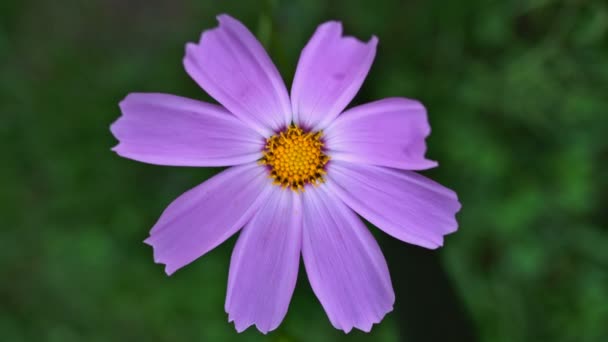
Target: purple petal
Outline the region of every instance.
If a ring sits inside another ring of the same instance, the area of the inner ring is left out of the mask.
[[[237,331],[241,332],[253,324],[263,333],[276,329],[285,316],[295,287],[298,272],[301,244],[302,209],[300,196],[292,191],[273,186],[267,202],[246,226],[241,233],[232,255],[225,308],[229,315],[229,321],[234,321]]]
[[[302,51],[298,64],[291,92],[294,121],[299,125],[314,130],[322,129],[340,114],[356,94],[361,86],[371,66],[375,55],[378,40],[374,35],[367,44],[351,36],[342,37],[342,25],[338,22],[328,22],[319,26],[311,39]]]
[[[402,171],[383,167],[364,165],[359,165],[341,161],[334,161],[328,164],[327,184],[346,204],[366,219],[393,237],[413,244],[433,249],[443,245],[443,236],[456,231],[458,225],[454,215],[459,211],[461,206],[455,193],[451,190],[427,178],[410,171]]]
[[[360,163],[392,167],[411,170],[427,169],[436,166],[436,162],[425,159],[426,146],[425,139],[430,134],[430,127],[427,120],[426,110],[420,102],[403,98],[388,98],[382,100],[355,107],[344,112],[324,130],[324,139],[332,159]]]
[[[153,164],[179,166],[223,166],[243,164],[259,159],[264,145],[264,138],[219,106],[168,94],[148,93],[131,93],[120,104],[122,115],[111,127],[112,132],[120,143],[112,149],[121,156],[139,161]]]
[[[235,19],[227,15],[218,15],[219,27],[204,31],[198,44],[189,43],[186,47],[186,55],[184,59],[184,66],[189,75],[209,94],[234,114],[266,137],[287,126],[291,121],[291,109],[288,94],[281,76],[262,46],[245,26]]]
[[[270,182],[267,177],[267,170],[259,165],[252,163],[244,165],[231,167],[196,187],[183,194],[169,205],[151,231],[150,236],[144,241],[154,248],[154,262],[166,265],[165,271],[169,275],[203,255],[224,241],[245,225],[269,195]]]
[[[304,215],[302,253],[307,274],[313,290],[323,306],[333,326],[348,333],[353,327],[369,332],[373,324],[381,321],[385,314],[392,310],[394,302],[394,295],[386,262],[378,245],[371,234],[351,209],[323,185],[317,188],[308,187],[302,196]]]

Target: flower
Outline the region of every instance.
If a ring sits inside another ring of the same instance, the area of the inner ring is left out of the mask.
[[[184,65],[188,74],[222,106],[166,94],[150,93],[131,93],[119,104],[123,115],[110,127],[119,144],[112,149],[121,156],[150,164],[182,166],[232,166],[219,174],[185,193],[168,206],[144,242],[153,247],[155,262],[163,264],[168,275],[197,259],[242,229],[231,258],[225,309],[239,333],[254,324],[263,333],[276,329],[286,314],[296,282],[301,254],[313,290],[334,327],[349,332],[353,327],[367,331],[393,309],[394,295],[386,262],[377,243],[356,213],[396,239],[433,249],[443,245],[443,236],[457,230],[455,215],[461,207],[454,192],[412,171],[435,167],[436,162],[425,159],[425,139],[430,132],[425,109],[418,101],[402,98],[388,98],[344,110],[360,88],[374,60],[378,39],[374,36],[367,43],[342,35],[342,24],[332,21],[320,25],[301,53],[290,96],[279,73],[262,46],[244,25],[228,15],[219,15],[219,27],[204,31],[198,44],[187,43]]]

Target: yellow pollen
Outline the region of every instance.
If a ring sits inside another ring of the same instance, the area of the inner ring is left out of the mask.
[[[322,152],[323,144],[321,141],[322,132],[305,132],[299,127],[292,125],[286,130],[267,139],[266,143],[260,163],[266,165],[270,168],[270,177],[274,180],[273,184],[279,185],[285,188],[289,188],[297,192],[304,191],[304,185],[308,183],[316,185],[324,182],[323,175],[325,174],[324,167],[330,158]]]

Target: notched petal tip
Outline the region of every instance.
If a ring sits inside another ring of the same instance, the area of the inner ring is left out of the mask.
[[[196,56],[198,52],[197,49],[199,48],[205,34],[212,30],[205,30],[201,35],[201,37],[198,43],[188,42],[185,46],[184,50],[185,50],[184,56],[182,59],[182,64],[184,68],[187,72],[193,72],[197,67],[197,63]]]
[[[376,35],[372,35],[370,39],[366,42],[366,44],[371,45],[375,47],[379,44],[379,39]]]
[[[143,242],[143,243],[152,247],[154,247],[153,242],[150,240],[152,240],[152,236],[150,236],[141,242]]]
[[[121,110],[122,110],[127,103],[131,101],[135,98],[139,96],[138,93],[128,93],[123,99],[119,101],[118,105]]]
[[[370,333],[374,325],[380,324],[383,319],[390,313],[393,311],[394,307],[394,298],[393,301],[389,308],[383,313],[385,314],[380,315],[374,320],[371,321],[368,326],[362,327],[357,329],[359,329],[363,331],[363,332]]]
[[[164,266],[166,266],[165,268],[165,272],[167,276],[171,276],[176,270],[171,268],[167,265]]]
[[[427,159],[425,159],[426,165],[428,166],[424,166],[425,168],[419,170],[425,170],[438,167],[439,165],[438,161]]]
[[[216,16],[216,18],[218,25],[204,30],[201,33],[199,39],[198,44],[190,42],[186,44],[186,48],[190,45],[197,47],[203,42],[203,38],[208,35],[221,29],[221,26],[224,25],[229,24],[230,21],[239,23],[237,22],[239,21],[232,17],[227,14],[221,14]]]
[[[435,250],[444,246],[444,235],[440,235],[442,236],[424,237],[420,236],[416,236],[416,237],[411,243],[420,247],[425,248],[431,250]]]
[[[394,310],[394,296],[391,304],[384,313],[379,315],[375,318],[371,319],[371,321],[365,323],[360,325],[350,325],[345,327],[341,327],[336,325],[332,323],[335,328],[342,331],[346,334],[348,334],[354,329],[356,329],[366,333],[370,333],[374,326],[375,325],[380,324],[385,317]]]
[[[120,108],[122,115],[117,121],[123,117],[128,115],[129,111],[126,110],[128,106],[135,105],[133,106],[143,103],[147,103],[150,97],[160,95],[164,95],[156,92],[131,92],[126,95],[123,99],[118,102],[118,107]]]
[[[119,131],[119,121],[120,121],[125,117],[122,114],[119,118],[110,125],[110,131],[112,135],[118,142],[115,146],[111,147],[110,150],[115,153],[119,156],[121,157],[125,157],[122,153],[123,148],[124,150],[124,145],[121,141]]]
[[[234,323],[235,329],[239,334],[243,332],[248,329],[251,325],[243,326],[239,326],[235,321]]]
[[[153,251],[153,259],[155,264],[165,265],[164,270],[167,276],[170,276],[176,272],[178,268],[175,267],[168,264],[168,262],[160,257],[157,252],[156,246],[154,245],[153,238],[154,237],[150,236],[141,242],[145,244],[152,247]]]
[[[270,328],[265,328],[256,323],[250,323],[240,324],[234,319],[229,319],[228,323],[233,323],[236,331],[240,334],[248,329],[253,326],[261,333],[265,335],[266,335],[270,332],[276,329],[278,327]]]
[[[241,333],[253,326],[261,333],[265,335],[269,332],[274,330],[278,328],[278,324],[269,327],[265,327],[261,324],[249,321],[240,321],[235,317],[233,315],[228,309],[225,310],[228,315],[228,322],[233,324],[237,333]]]
[[[332,20],[323,23],[319,25],[317,29],[318,31],[325,30],[334,30],[333,35],[334,33],[336,39],[350,39],[357,42],[361,44],[373,46],[374,47],[378,45],[379,39],[376,35],[371,35],[370,39],[366,41],[350,35],[345,35],[342,22],[336,20]]]
[[[425,245],[420,245],[420,246],[431,250],[435,250],[439,248],[443,247],[444,243],[444,239],[445,238],[441,237],[440,241],[434,243],[434,245],[424,246]]]
[[[119,126],[122,120],[124,120],[125,116],[125,112],[122,106],[123,100],[120,104],[121,114],[116,120],[109,125],[110,131],[114,137],[115,139],[120,141],[119,136]]]
[[[218,15],[217,14],[216,19],[220,25],[223,24],[232,23],[236,23],[242,25],[240,21],[226,13],[222,13]]]
[[[408,165],[408,167],[403,169],[409,170],[422,171],[432,169],[438,167],[439,163],[436,161],[428,159],[424,156],[422,157],[424,158],[411,165]]]
[[[452,190],[454,201],[455,199],[455,204],[453,210],[452,219],[453,217],[453,225],[447,229],[446,234],[445,232],[444,237],[450,234],[454,233],[458,230],[459,226],[457,218],[456,218],[462,208],[462,204],[459,199],[456,193]]]

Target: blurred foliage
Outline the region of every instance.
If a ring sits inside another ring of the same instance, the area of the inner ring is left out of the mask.
[[[210,100],[185,73],[181,64],[185,42],[197,40],[201,30],[216,26],[214,16],[225,11],[240,19],[260,37],[289,85],[301,48],[319,23],[329,19],[343,20],[346,32],[366,40],[374,33],[380,40],[377,59],[356,103],[391,96],[419,98],[427,106],[433,131],[429,141],[428,157],[440,161],[440,167],[424,173],[457,191],[463,204],[459,232],[449,237],[440,253],[482,341],[608,341],[608,142],[608,2],[588,0],[472,1],[304,1],[95,1],[5,0],[0,3],[0,206],[3,227],[0,231],[0,339],[4,341],[166,341],[239,340],[270,341],[397,340],[402,323],[392,313],[368,335],[358,332],[346,335],[332,328],[302,273],[286,320],[277,331],[265,336],[252,329],[237,335],[222,309],[233,239],[168,279],[152,259],[151,250],[141,242],[165,206],[176,197],[218,170],[158,167],[119,158],[108,150],[115,144],[107,126],[120,115],[116,104],[130,91],[157,91]],[[409,271],[389,260],[392,274]],[[420,296],[434,296],[431,288]]]

